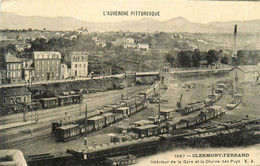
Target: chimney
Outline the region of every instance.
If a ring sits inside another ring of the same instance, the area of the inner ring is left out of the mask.
[[[237,38],[236,40],[237,32],[237,25],[234,25],[234,39],[233,52],[233,56],[236,57],[237,53]]]

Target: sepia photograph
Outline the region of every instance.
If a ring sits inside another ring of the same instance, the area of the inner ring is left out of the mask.
[[[194,0],[45,0],[0,0],[0,166],[122,166],[126,165],[141,166],[260,166],[260,1]]]

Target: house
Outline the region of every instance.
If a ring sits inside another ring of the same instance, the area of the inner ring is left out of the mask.
[[[83,35],[84,35],[88,34],[88,30],[87,27],[82,27],[76,31],[78,32],[76,33]]]
[[[137,44],[137,48],[139,48],[139,49],[148,51],[149,49],[149,45],[145,43],[139,43]]]
[[[6,75],[7,83],[12,84],[24,83],[23,82],[22,77],[22,61],[15,56],[10,53],[7,53],[5,56],[5,63]]]
[[[127,48],[127,45],[131,46],[132,49],[132,46],[136,46],[135,45],[134,39],[130,38],[117,37],[119,38],[115,39],[117,40],[111,43],[115,46],[122,46],[126,48]]]
[[[73,35],[68,38],[71,40],[76,40],[77,38],[77,36],[75,35]]]
[[[28,59],[30,60],[24,60],[23,63],[23,79],[24,79],[26,83],[32,83],[34,80],[34,72],[35,72],[34,68],[34,64],[32,59]]]
[[[77,78],[78,76],[81,77],[87,77],[88,75],[88,57],[87,52],[72,52],[70,56],[71,56],[71,69],[74,73],[74,74]]]
[[[258,82],[259,80],[260,70],[260,66],[254,65],[249,65],[245,66],[237,66],[229,70],[229,76],[233,81],[234,83],[237,79],[238,82]]]
[[[42,81],[55,80],[59,80],[60,78],[60,73],[61,57],[61,53],[57,51],[36,51],[34,52],[33,53],[33,59],[35,74],[35,81]]]
[[[61,79],[65,79],[68,78],[68,69],[67,64],[63,63],[61,65]]]
[[[136,48],[136,44],[134,43],[126,43],[128,44],[124,44],[124,48],[127,49],[132,48],[132,49]]]
[[[2,85],[6,83],[6,70],[2,68],[0,70],[0,85]]]
[[[208,68],[209,64],[207,60],[205,59],[203,60],[201,60],[200,63],[200,68]]]
[[[12,88],[1,88],[0,91],[0,111],[7,112],[8,111],[14,112],[19,110],[23,108],[24,107],[23,104],[30,103],[31,101],[31,93],[27,87],[14,87]]]
[[[30,49],[31,48],[31,44],[16,44],[15,47],[17,52],[22,52],[26,49]]]

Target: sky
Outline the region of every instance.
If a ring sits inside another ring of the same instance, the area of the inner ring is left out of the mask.
[[[1,5],[1,11],[14,13],[25,16],[36,16],[55,17],[59,16],[70,17],[90,22],[111,22],[136,20],[144,18],[140,16],[104,16],[102,11],[160,11],[160,16],[152,18],[162,21],[181,16],[191,21],[201,23],[206,23],[214,21],[248,20],[260,19],[260,2],[230,1],[204,1],[172,0],[170,1],[164,0],[96,0],[2,0]]]

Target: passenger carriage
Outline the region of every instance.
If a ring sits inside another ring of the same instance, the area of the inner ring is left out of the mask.
[[[60,106],[59,105],[59,99],[56,97],[52,97],[50,98],[42,98],[39,100],[43,109],[52,108]]]
[[[138,138],[142,138],[147,137],[158,135],[158,126],[153,124],[149,125],[148,125],[137,127],[136,127],[132,129],[134,133],[136,133],[138,136]]]

